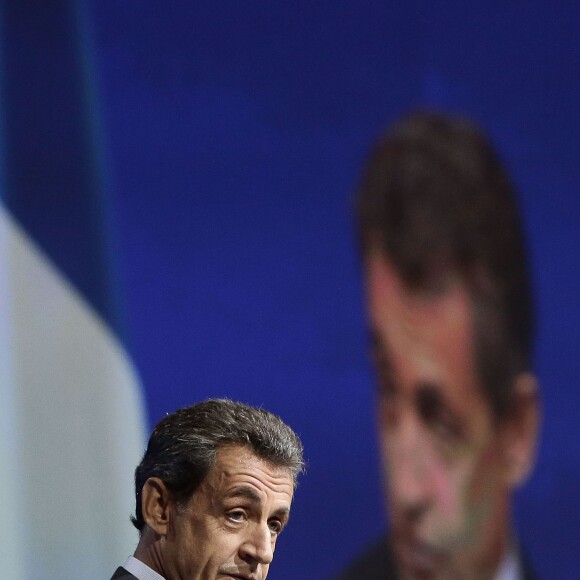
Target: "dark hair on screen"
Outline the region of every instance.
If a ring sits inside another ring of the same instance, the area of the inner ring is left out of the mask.
[[[304,469],[302,446],[297,434],[277,416],[265,410],[225,399],[211,399],[204,402],[178,410],[168,415],[157,424],[149,440],[146,452],[135,473],[136,513],[131,519],[136,528],[142,531],[145,525],[141,503],[141,491],[148,478],[157,477],[163,481],[177,503],[182,504],[188,500],[205,478],[214,463],[218,448],[229,445],[247,446],[258,456],[276,466],[286,468],[291,472],[295,486],[298,476]]]
[[[449,274],[458,275],[470,291],[474,308],[477,362],[483,384],[497,417],[501,417],[509,408],[512,382],[518,373],[531,369],[533,344],[533,303],[524,238],[514,191],[509,178],[492,146],[477,127],[465,119],[440,114],[423,112],[410,115],[394,125],[372,152],[356,198],[356,210],[360,240],[364,255],[377,247],[387,257],[410,290],[434,292],[441,291]]]

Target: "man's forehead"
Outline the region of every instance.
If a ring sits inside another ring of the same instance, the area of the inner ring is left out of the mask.
[[[367,291],[369,302],[369,313],[371,326],[374,332],[380,335],[390,332],[425,332],[427,340],[438,333],[446,333],[463,334],[462,338],[471,342],[473,338],[473,324],[474,310],[469,289],[456,277],[449,277],[444,288],[436,292],[425,292],[409,288],[401,279],[392,265],[382,253],[370,254],[367,264]]]
[[[367,291],[371,300],[387,300],[394,305],[399,305],[414,309],[418,311],[431,309],[435,311],[443,305],[460,297],[467,307],[471,309],[471,295],[467,285],[458,273],[448,268],[431,276],[422,285],[411,285],[402,277],[389,257],[381,249],[375,249],[370,251],[365,261]]]
[[[226,446],[219,448],[216,454],[216,459],[208,477],[219,483],[225,493],[233,493],[236,489],[243,490],[248,487],[254,489],[258,495],[262,492],[272,491],[278,493],[287,493],[291,498],[294,488],[294,482],[292,474],[288,467],[277,465],[260,456],[249,447],[237,445],[233,446]],[[245,495],[250,495],[247,491]]]

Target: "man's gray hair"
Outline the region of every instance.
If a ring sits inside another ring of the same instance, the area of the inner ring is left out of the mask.
[[[248,447],[259,457],[275,466],[289,469],[296,487],[298,475],[304,471],[303,448],[297,434],[276,415],[263,409],[226,399],[210,399],[201,403],[178,410],[168,415],[157,424],[152,433],[144,456],[135,473],[136,514],[132,521],[136,528],[142,532],[145,524],[141,507],[141,492],[146,481],[152,477],[158,477],[163,481],[177,503],[185,503],[204,480],[215,461],[217,451],[224,446],[239,445]]]

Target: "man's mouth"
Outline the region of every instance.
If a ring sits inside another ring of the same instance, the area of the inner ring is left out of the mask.
[[[404,569],[421,578],[428,578],[434,576],[442,570],[446,557],[442,551],[409,535],[398,534],[393,536],[392,543],[394,554],[398,564]]]
[[[219,576],[227,579],[240,580],[261,580],[261,574],[254,572],[250,573],[250,572],[246,573],[229,571],[224,571],[219,574]]]

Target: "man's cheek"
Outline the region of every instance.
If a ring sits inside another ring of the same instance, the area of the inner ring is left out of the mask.
[[[462,515],[461,499],[458,493],[460,485],[453,473],[449,471],[447,466],[440,464],[432,467],[430,475],[432,479],[437,506],[437,510],[442,520],[442,528],[446,529],[451,532],[460,526]]]
[[[456,520],[458,516],[458,507],[454,491],[454,487],[447,474],[441,471],[436,471],[433,476],[434,484],[436,491],[436,495],[438,499],[439,511],[446,516],[452,521]]]
[[[449,549],[459,548],[467,538],[469,531],[470,498],[468,481],[471,471],[469,466],[460,461],[452,465],[447,461],[442,459],[432,464],[429,475],[432,479],[436,506],[437,517],[432,519],[431,524],[433,528],[433,537],[441,547],[445,547]]]
[[[477,543],[483,522],[491,509],[490,494],[491,489],[490,480],[494,476],[485,468],[482,470],[478,469],[478,465],[467,462],[461,471],[458,475],[459,480],[456,483],[458,487],[458,495],[461,508],[463,514],[462,519],[461,533],[463,542],[467,544]]]

